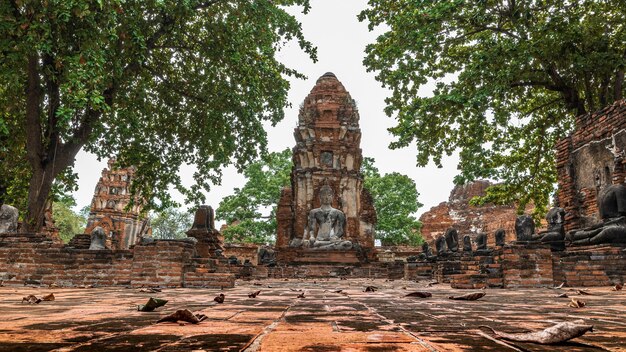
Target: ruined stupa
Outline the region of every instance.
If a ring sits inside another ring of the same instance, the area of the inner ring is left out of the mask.
[[[131,200],[130,185],[135,169],[132,167],[119,169],[114,167],[115,160],[111,158],[108,162],[108,168],[103,169],[101,177],[96,185],[85,233],[89,235],[94,228],[101,227],[107,236],[108,246],[112,249],[126,249],[135,244],[141,237],[150,236],[151,232],[148,219],[142,213],[142,207],[137,198],[131,209],[126,209]]]
[[[370,194],[363,187],[363,178],[361,173],[362,153],[360,146],[361,132],[359,126],[359,115],[355,102],[335,75],[329,72],[320,77],[300,108],[298,124],[294,133],[296,145],[293,149],[293,166],[291,176],[291,187],[283,189],[278,209],[277,218],[278,225],[276,246],[280,253],[280,257],[288,261],[303,257],[302,252],[321,250],[357,252],[362,257],[370,257],[374,246],[374,226],[377,218]],[[337,245],[318,246],[312,241],[309,247],[308,242],[312,235],[310,211],[321,209],[320,194],[327,194],[331,198],[328,205],[342,213],[344,218],[336,221],[342,222],[340,238],[335,238]],[[332,256],[325,254],[316,254],[317,258],[325,257],[332,262]]]

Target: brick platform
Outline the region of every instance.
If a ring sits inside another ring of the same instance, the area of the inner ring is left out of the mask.
[[[43,234],[0,234],[0,280],[5,284],[17,284],[38,283],[47,285],[72,286],[88,285],[109,286],[147,286],[192,287],[196,286],[211,287],[233,287],[235,276],[226,270],[220,270],[216,262],[206,259],[204,263],[198,262],[199,258],[194,258],[194,243],[187,241],[177,241],[157,240],[151,243],[135,245],[133,249],[123,250],[97,250],[79,249],[55,243]]]
[[[554,352],[623,351],[626,334],[626,320],[624,316],[624,302],[626,291],[611,291],[609,287],[586,289],[591,295],[579,296],[575,288],[553,289],[485,289],[486,296],[477,301],[452,301],[447,296],[466,293],[442,284],[427,287],[425,282],[359,279],[287,280],[280,279],[238,283],[233,289],[166,289],[158,293],[144,293],[120,287],[90,289],[29,287],[0,287],[0,310],[3,314],[0,324],[0,352],[33,351],[259,351],[363,351],[549,351]],[[508,342],[494,339],[491,333],[477,327],[486,325],[505,332],[516,333],[540,330],[558,323],[578,319],[594,326],[594,331],[565,343],[554,345],[541,345],[524,342]],[[169,323],[156,324],[157,320],[179,309],[187,309],[207,315],[208,319],[196,325]],[[145,303],[150,296],[169,300],[167,304],[153,312],[137,312],[136,305]],[[41,295],[53,292],[57,300],[36,305],[20,304],[21,298],[29,294]],[[555,298],[561,292],[585,301],[587,306],[581,309],[568,307],[569,298]],[[408,293],[416,290],[431,292],[432,298],[405,297]],[[216,304],[212,299],[219,293],[225,294],[224,304]],[[379,287],[377,292],[363,292],[367,285]],[[261,295],[250,299],[247,294],[261,289]],[[303,291],[306,298],[296,298]]]
[[[618,283],[624,283],[626,279],[626,245],[597,245],[599,246],[581,247],[571,247],[566,251],[553,256],[554,280],[555,284],[563,282],[568,286],[597,286],[614,285]]]

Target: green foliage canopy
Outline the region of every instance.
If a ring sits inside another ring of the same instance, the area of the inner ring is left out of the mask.
[[[223,232],[224,237],[227,242],[247,242],[260,244],[274,242],[276,230],[276,211],[282,188],[289,185],[292,165],[291,150],[286,149],[280,152],[273,152],[268,154],[260,160],[252,163],[245,169],[244,174],[247,180],[245,185],[241,188],[235,188],[234,194],[223,198],[216,212],[216,218],[225,221],[229,225]]]
[[[418,194],[415,183],[412,179],[405,175],[395,172],[382,175],[374,165],[374,158],[364,158],[362,169],[364,177],[364,188],[368,190],[372,196],[377,214],[376,238],[380,239],[383,245],[409,245],[416,246],[424,242],[419,232],[422,224],[412,215],[423,205],[418,200]]]
[[[364,62],[369,71],[376,71],[378,80],[393,91],[387,101],[386,114],[396,117],[397,125],[389,130],[398,138],[390,147],[397,148],[417,144],[417,165],[424,166],[432,161],[440,167],[442,156],[460,150],[460,172],[455,182],[460,183],[479,178],[488,178],[504,181],[501,185],[491,188],[480,201],[495,201],[507,203],[518,199],[520,211],[529,201],[534,201],[537,213],[544,213],[557,179],[553,149],[556,141],[571,131],[573,117],[599,109],[623,97],[626,58],[626,1],[566,0],[529,1],[399,0],[371,0],[358,19],[368,21],[370,30],[380,25],[387,25],[386,31],[372,44],[368,45]],[[432,96],[421,96],[418,90],[428,82],[437,82]]]
[[[115,155],[120,166],[134,165],[137,170],[131,191],[147,201],[147,207],[172,205],[167,189],[172,185],[195,204],[204,201],[200,191],[219,181],[223,165],[235,164],[240,170],[266,149],[266,137],[262,122],[275,123],[283,118],[283,108],[287,106],[288,76],[303,76],[275,59],[276,52],[288,41],[293,40],[315,61],[315,48],[303,37],[300,23],[283,8],[294,4],[309,10],[309,0],[51,0],[45,1],[9,0],[0,2],[0,127],[3,170],[7,154],[11,159],[9,173],[27,173],[28,190],[14,190],[15,194],[28,192],[26,224],[32,231],[42,225],[43,211],[54,181],[65,173],[70,175],[75,156],[82,147],[103,159]],[[182,163],[196,166],[195,185],[189,189],[184,188],[177,172]],[[2,175],[0,187],[11,189],[18,178]],[[11,152],[22,146],[22,153]]]
[[[72,209],[76,204],[74,199],[70,197],[65,197],[60,199],[52,204],[52,216],[54,220],[54,225],[58,228],[60,237],[64,243],[67,243],[77,234],[83,233],[86,225],[87,219],[83,211],[77,213]]]
[[[150,218],[150,224],[152,231],[152,237],[156,239],[178,239],[187,237],[186,231],[190,229],[192,225],[193,215],[188,212],[172,207],[170,207],[165,209],[154,212]]]

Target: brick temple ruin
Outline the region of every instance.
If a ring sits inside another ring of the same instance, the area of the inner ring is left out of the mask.
[[[448,229],[455,228],[460,234],[469,235],[474,242],[480,233],[493,233],[497,230],[501,229],[505,231],[505,240],[509,242],[515,240],[515,221],[518,207],[514,204],[498,205],[489,203],[478,206],[469,205],[471,198],[485,195],[486,189],[494,184],[485,180],[478,180],[464,185],[456,185],[451,192],[448,200],[437,205],[421,215],[419,220],[422,224],[420,231],[425,241],[433,244],[438,237],[445,234]],[[487,245],[495,246],[495,237],[489,235]]]
[[[148,232],[139,208],[123,213],[129,199],[128,184],[132,178],[132,169],[116,170],[109,166],[96,187],[88,231],[64,245],[47,235],[10,232],[0,234],[0,279],[4,284],[111,285],[135,286],[154,285],[180,287],[233,287],[235,279],[360,278],[432,280],[459,288],[553,287],[562,283],[567,286],[606,286],[624,282],[626,274],[626,187],[624,183],[624,151],[626,147],[626,103],[621,101],[598,112],[578,117],[574,132],[557,144],[557,164],[559,179],[558,206],[548,213],[545,229],[538,231],[527,216],[516,217],[514,205],[469,207],[468,200],[482,193],[489,184],[481,181],[454,188],[449,199],[422,216],[424,234],[430,243],[420,248],[375,248],[374,239],[376,216],[371,197],[362,187],[359,116],[354,101],[335,75],[328,73],[320,77],[302,105],[296,129],[291,186],[282,191],[277,213],[278,232],[275,248],[238,247],[221,243],[221,236],[214,226],[212,208],[205,206],[199,208],[186,240],[154,240],[144,235]],[[102,241],[102,249],[89,249],[94,241]]]
[[[298,124],[294,132],[296,145],[293,149],[293,166],[291,174],[291,187],[283,189],[278,206],[276,248],[281,262],[355,262],[373,260],[375,213],[370,194],[363,187],[363,177],[361,173],[362,153],[360,148],[361,132],[359,125],[359,115],[355,102],[334,74],[326,73],[318,79],[316,84],[301,106],[298,118]],[[330,187],[333,193],[332,206],[345,213],[345,224],[343,240],[352,242],[357,247],[347,251],[314,251],[309,248],[302,249],[293,244],[303,239],[309,225],[309,212],[321,205],[319,195],[324,184]]]
[[[90,212],[84,234],[76,236],[72,239],[71,245],[78,245],[78,242],[90,243],[90,235],[94,228],[101,227],[107,237],[106,244],[107,248],[116,249],[127,249],[134,245],[144,236],[150,237],[151,231],[148,218],[142,212],[142,206],[139,198],[131,199],[130,186],[135,171],[134,167],[122,168],[114,168],[115,160],[111,158],[108,162],[108,168],[102,169],[102,174],[96,186],[90,208]],[[132,200],[134,200],[132,207],[128,208]]]

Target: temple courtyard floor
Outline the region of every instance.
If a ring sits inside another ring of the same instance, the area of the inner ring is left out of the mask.
[[[487,289],[484,297],[475,301],[448,300],[449,295],[459,295],[474,291],[452,289],[448,284],[437,284],[401,280],[333,279],[239,281],[233,289],[164,289],[156,293],[145,293],[136,288],[84,288],[0,287],[0,351],[339,351],[626,351],[626,291],[611,291],[610,287],[585,288],[581,295],[576,288],[546,289]],[[490,330],[478,327],[485,324],[499,331],[515,333],[542,329],[564,321],[579,320],[594,325],[594,331],[559,345],[544,345],[496,340]],[[162,317],[184,308],[209,317],[199,324],[179,323],[155,323]],[[136,306],[146,302],[149,297],[165,298],[169,303],[153,312],[138,312]],[[22,297],[33,294],[39,297],[53,292],[56,299],[38,304],[21,303]],[[405,297],[408,293],[419,290],[433,293],[429,298]],[[587,305],[581,309],[568,307],[571,298],[584,301]],[[218,304],[213,299],[219,292],[225,295],[224,303]],[[376,292],[364,292],[367,286],[377,286]],[[248,293],[262,291],[256,298],[249,298]],[[556,298],[565,292],[570,298]]]

